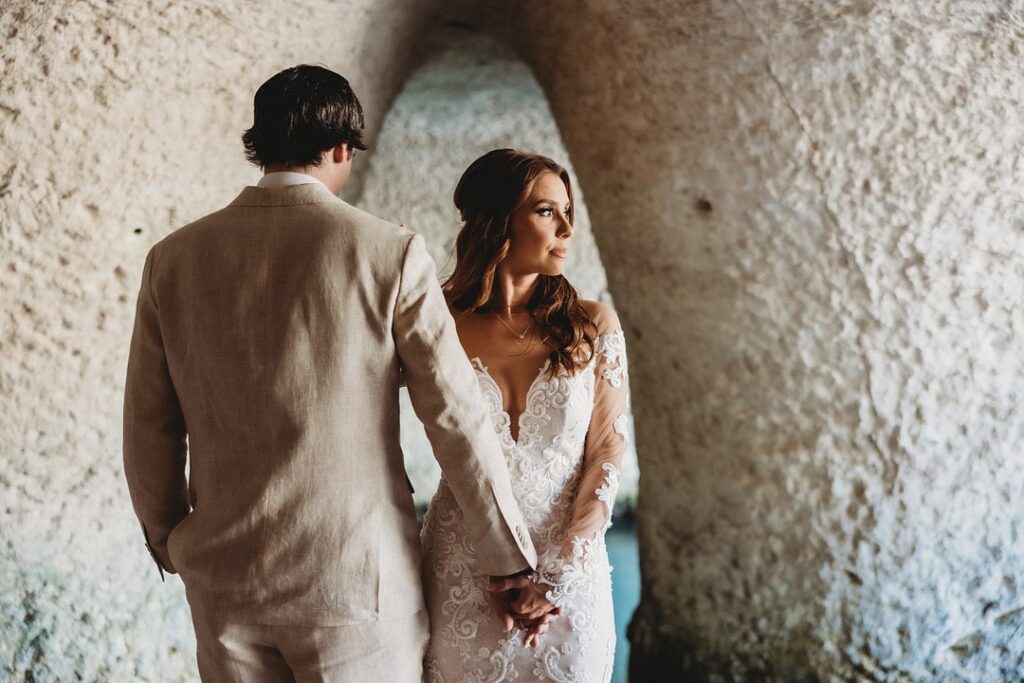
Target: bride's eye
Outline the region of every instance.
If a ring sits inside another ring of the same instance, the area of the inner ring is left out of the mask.
[[[553,215],[553,209],[550,207],[546,207],[539,209],[538,214],[545,217],[549,217]]]

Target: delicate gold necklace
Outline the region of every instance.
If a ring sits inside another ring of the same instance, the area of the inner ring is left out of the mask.
[[[496,311],[494,314],[501,324],[520,340],[524,340],[526,336],[530,331],[533,325],[533,319],[531,318],[525,330],[521,334],[512,328],[510,324],[506,322]]]

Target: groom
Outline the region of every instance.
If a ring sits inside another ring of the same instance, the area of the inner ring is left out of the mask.
[[[170,234],[151,249],[145,261],[129,358],[124,409],[124,466],[131,498],[150,551],[161,572],[181,574],[196,630],[199,670],[204,681],[312,680],[418,682],[429,630],[422,595],[417,523],[399,442],[399,381],[403,378],[447,480],[457,498],[482,568],[496,578],[524,573],[536,564],[536,553],[514,498],[502,456],[472,369],[460,345],[421,237],[352,207],[336,197],[349,177],[355,150],[364,150],[362,108],[344,77],[320,67],[302,65],[280,72],[257,90],[253,125],[243,137],[248,158],[266,173],[225,208]]]

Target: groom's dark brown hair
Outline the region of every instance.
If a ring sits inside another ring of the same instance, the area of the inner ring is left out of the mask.
[[[242,136],[247,160],[263,168],[273,165],[301,166],[318,165],[324,151],[346,142],[351,149],[367,150],[362,140],[364,121],[363,110],[348,82],[343,76],[323,67],[311,65],[298,65],[279,72],[260,86],[254,97],[254,123]]]

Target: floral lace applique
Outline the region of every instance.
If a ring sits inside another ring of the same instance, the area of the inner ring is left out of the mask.
[[[620,387],[627,374],[627,363],[625,351],[625,338],[622,330],[601,335],[595,345],[595,356],[600,355],[604,357],[605,366],[601,373],[603,378],[616,388]]]
[[[628,429],[628,419],[626,415],[620,415],[613,421],[613,427],[614,431],[622,436],[625,443],[628,444],[629,440]]]
[[[601,468],[606,472],[604,484],[595,491],[597,498],[605,504],[607,512],[608,519],[604,527],[606,531],[612,524],[611,519],[612,509],[619,485],[620,473],[619,469],[610,463],[604,463]]]
[[[520,426],[517,445],[522,448],[528,448],[535,443],[544,428],[551,420],[548,410],[559,410],[565,408],[570,398],[570,379],[564,376],[547,377],[545,374],[550,363],[547,363],[541,370],[537,380],[536,379],[527,394],[524,412],[519,418]]]
[[[552,623],[535,650],[524,645],[520,629],[505,635],[486,597],[487,578],[476,570],[476,553],[467,537],[463,517],[444,478],[425,518],[422,534],[426,572],[426,592],[431,611],[432,639],[424,670],[428,683],[490,683],[533,680],[567,683],[608,683],[615,637],[611,597],[611,579],[604,534],[607,524],[594,530],[592,537],[566,539],[579,495],[585,496],[609,516],[620,477],[617,463],[604,462],[584,481],[587,441],[594,433],[592,422],[598,393],[622,387],[627,378],[624,338],[621,331],[597,336],[593,358],[576,372],[551,375],[546,364],[528,390],[523,411],[516,426],[504,408],[501,390],[479,358],[472,361],[511,475],[513,491],[538,552],[539,564],[532,578],[548,585],[547,598],[562,608],[562,616]],[[627,439],[628,418],[615,410],[601,429]],[[517,440],[512,437],[513,426],[519,427]]]
[[[491,377],[487,369],[478,358],[472,358],[471,363],[478,372],[478,377],[482,378],[482,387],[484,396],[487,401],[492,424],[503,448],[507,450],[513,449],[516,445],[511,434],[511,416],[503,408],[500,389]]]

